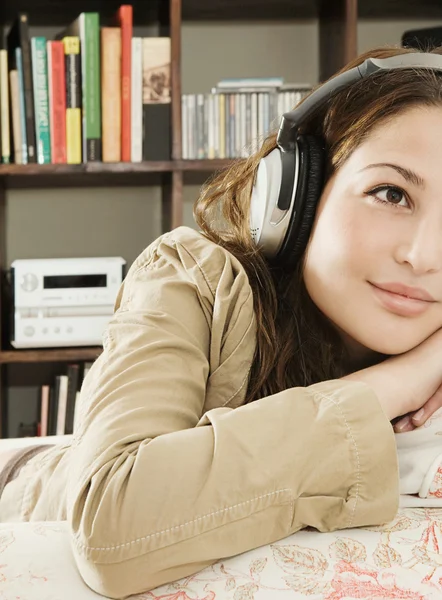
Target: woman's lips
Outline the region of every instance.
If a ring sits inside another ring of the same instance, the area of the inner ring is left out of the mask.
[[[433,302],[411,298],[376,287],[375,285],[370,283],[371,288],[373,291],[376,298],[384,308],[397,315],[407,317],[417,316],[422,314],[429,309]]]

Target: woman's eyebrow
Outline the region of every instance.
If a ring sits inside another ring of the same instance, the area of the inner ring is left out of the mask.
[[[363,171],[367,169],[379,167],[387,167],[391,168],[395,170],[408,182],[414,185],[423,189],[425,186],[424,179],[420,176],[414,172],[407,168],[402,166],[390,163],[375,163],[367,166],[360,170],[359,172]]]

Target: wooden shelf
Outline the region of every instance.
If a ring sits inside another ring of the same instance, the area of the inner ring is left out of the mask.
[[[18,12],[25,12],[29,14],[31,26],[36,25],[46,26],[50,25],[64,27],[76,18],[82,11],[99,12],[103,24],[110,24],[111,19],[122,3],[120,0],[17,0],[13,2],[1,2],[0,7],[0,23],[9,23],[15,18]],[[150,24],[158,21],[158,15],[163,0],[131,0],[130,4],[134,5],[134,15],[137,23]]]
[[[275,20],[288,19],[297,20],[318,18],[321,3],[336,1],[334,0],[241,0],[182,0],[182,15],[184,21],[227,20]],[[119,0],[37,0],[16,0],[16,2],[2,2],[0,9],[0,23],[9,23],[19,11],[29,12],[31,25],[43,25],[64,26],[73,20],[83,11],[96,11],[100,13],[102,23],[106,25],[121,4]],[[438,0],[359,0],[358,5],[359,18],[414,18],[421,19],[442,18],[442,3]],[[129,2],[134,6],[134,22],[139,25],[158,22],[160,10],[164,10],[165,0],[133,0]]]
[[[288,19],[297,20],[318,18],[322,4],[336,2],[336,0],[240,0],[192,0],[182,0],[183,6],[183,20],[199,21],[210,20],[275,20]],[[415,18],[419,19],[442,18],[442,3],[438,0],[358,0],[358,17],[363,18]]]
[[[103,349],[99,347],[88,347],[86,348],[62,348],[50,349],[14,350],[0,351],[0,364],[50,362],[83,361],[95,360]]]
[[[358,0],[358,16],[363,19],[367,18],[384,19],[442,19],[442,2],[439,0]],[[418,23],[415,28],[420,28]]]
[[[155,185],[160,183],[162,174],[178,171],[206,172],[208,173],[224,169],[233,161],[229,159],[215,159],[213,160],[192,160],[156,161],[137,163],[90,163],[78,165],[53,164],[41,165],[37,164],[17,165],[0,165],[0,186],[2,181],[6,188],[65,187],[100,187],[120,185],[128,186]]]

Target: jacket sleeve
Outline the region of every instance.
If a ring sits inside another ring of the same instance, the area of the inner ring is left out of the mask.
[[[74,436],[67,494],[68,518],[76,563],[86,583],[97,592],[116,599],[148,590],[196,572],[220,559],[276,541],[308,525],[323,531],[387,522],[395,516],[398,503],[397,457],[393,430],[373,392],[365,384],[332,380],[306,388],[291,389],[234,409],[222,407],[203,413],[210,360],[210,344],[215,318],[210,287],[195,284],[194,270],[199,268],[180,245],[164,245],[154,250],[146,263],[135,263],[127,277],[104,343],[104,351],[91,369],[82,390],[78,426]],[[234,277],[226,302],[236,302]]]

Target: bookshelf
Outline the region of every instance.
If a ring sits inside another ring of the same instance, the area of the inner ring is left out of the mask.
[[[227,28],[229,22],[242,21],[271,21],[290,20],[297,21],[317,19],[319,35],[319,78],[323,81],[357,54],[357,30],[360,19],[442,19],[442,3],[438,0],[241,0],[127,0],[134,8],[134,26],[157,24],[161,35],[170,35],[172,52],[171,59],[172,79],[171,102],[171,141],[172,155],[170,160],[135,163],[92,163],[77,165],[32,164],[24,165],[0,165],[0,268],[3,274],[8,267],[6,263],[6,215],[7,189],[129,186],[160,186],[162,193],[162,230],[166,231],[183,223],[183,186],[190,177],[202,181],[212,173],[228,166],[232,160],[183,160],[181,149],[181,25],[187,21],[225,21]],[[0,30],[11,23],[18,11],[28,12],[31,26],[56,26],[61,28],[74,20],[82,11],[99,12],[102,23],[106,23],[124,1],[122,0],[17,0],[0,4]],[[0,432],[3,432],[4,393],[7,382],[7,364],[13,364],[93,360],[100,354],[100,348],[66,348],[34,350],[14,350],[7,343],[0,323]],[[0,295],[2,315],[9,309]]]

